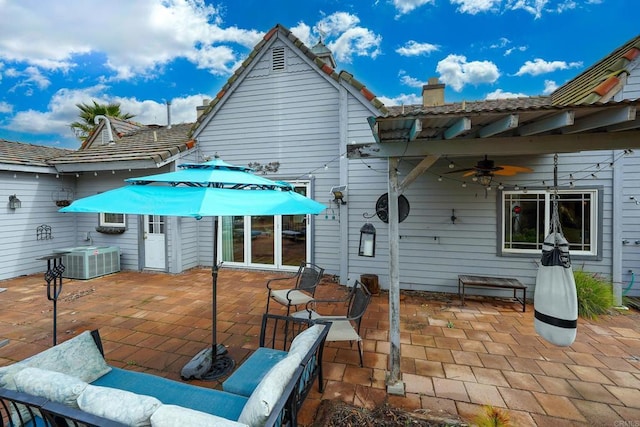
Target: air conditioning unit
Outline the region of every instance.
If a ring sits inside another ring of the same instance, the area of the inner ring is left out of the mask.
[[[121,271],[120,270],[120,260],[119,247],[104,247],[89,246],[59,249],[55,252],[66,252],[62,258],[62,262],[65,267],[63,278],[80,279],[85,280]]]

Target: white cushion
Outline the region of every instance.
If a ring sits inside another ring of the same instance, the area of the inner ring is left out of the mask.
[[[249,398],[244,407],[238,419],[239,422],[252,426],[263,426],[271,413],[275,405],[282,395],[285,387],[291,379],[295,370],[300,366],[301,358],[298,354],[294,354],[285,358],[272,367],[258,385]]]
[[[178,426],[185,427],[244,427],[247,425],[203,412],[175,405],[165,405],[163,404],[153,413],[150,419],[152,427],[174,427]]]
[[[89,384],[76,400],[80,409],[91,414],[113,420],[131,426],[151,426],[150,417],[162,403],[154,397],[136,394],[131,392],[114,388],[95,386]]]
[[[14,380],[16,385],[17,391],[27,393],[35,396],[44,397],[48,400],[77,408],[78,406],[76,401],[78,397],[84,390],[88,384],[80,379],[61,373],[31,367],[27,367],[16,374]]]
[[[29,367],[35,367],[70,375],[89,383],[93,382],[111,370],[96,346],[94,341],[89,331],[85,331],[77,336],[24,360],[4,368],[0,369],[0,386],[15,390],[14,376],[22,369]]]
[[[302,360],[308,352],[311,347],[315,342],[323,330],[325,326],[321,325],[313,325],[312,327],[308,328],[296,336],[292,342],[289,351],[289,356],[296,354],[298,354]]]
[[[286,305],[302,305],[307,303],[313,299],[313,297],[306,293],[302,291],[294,290],[275,290],[270,293],[274,299],[281,304]],[[291,300],[291,302],[288,301]]]

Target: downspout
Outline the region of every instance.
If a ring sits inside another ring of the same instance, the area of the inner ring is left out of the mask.
[[[613,211],[612,220],[612,272],[613,294],[613,303],[614,307],[622,307],[622,263],[623,229],[623,208],[622,204],[624,185],[623,178],[624,156],[620,152],[612,151],[612,159],[618,158],[612,173],[612,213]]]
[[[338,204],[339,220],[340,262],[339,269],[340,283],[348,284],[349,278],[349,213],[348,204]],[[348,133],[349,112],[348,105],[348,93],[346,89],[343,85],[343,81],[340,78],[339,95],[339,135],[340,139],[339,148],[339,154],[345,153],[347,145]],[[341,156],[339,162],[339,185],[348,185],[348,160],[345,156]]]
[[[94,122],[97,126],[101,120],[99,119],[103,119],[106,123],[106,127],[108,136],[108,143],[109,145],[114,144],[114,139],[111,126],[111,123],[108,117],[104,115],[96,115],[94,118]]]

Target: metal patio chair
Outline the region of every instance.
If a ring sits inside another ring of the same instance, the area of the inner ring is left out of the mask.
[[[287,317],[290,313],[292,305],[297,311],[297,306],[301,305],[303,306],[313,299],[317,287],[324,273],[324,269],[314,264],[302,262],[296,275],[271,279],[267,281],[268,297],[266,311],[268,313],[271,299],[287,308]]]
[[[310,319],[327,321],[331,322],[331,327],[325,341],[329,342],[348,341],[352,343],[357,341],[361,368],[363,365],[363,358],[362,339],[360,335],[360,327],[362,319],[371,300],[371,294],[367,288],[361,282],[356,280],[346,297],[342,299],[314,299],[308,302],[306,306],[307,314]],[[324,304],[335,304],[341,302],[345,303],[346,309],[346,315],[324,315],[317,311]],[[293,314],[300,316],[303,312]]]

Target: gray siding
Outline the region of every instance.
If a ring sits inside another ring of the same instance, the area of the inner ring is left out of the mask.
[[[463,179],[460,175],[447,175],[449,159],[442,159],[411,185],[404,194],[409,200],[411,208],[408,218],[400,224],[400,274],[401,288],[425,291],[457,292],[457,274],[497,275],[517,277],[533,290],[540,256],[502,256],[497,253],[498,238],[497,207],[498,193],[496,189],[486,192],[482,187],[468,179],[466,189],[461,186]],[[359,233],[357,223],[364,224],[363,213],[374,213],[376,199],[387,190],[387,165],[385,161],[351,160],[350,165],[350,204],[353,224],[350,237],[351,271],[353,279],[364,273],[378,274],[382,288],[388,288],[388,226],[375,217],[369,220],[377,229],[376,258],[362,258],[357,256]],[[581,268],[611,276],[612,226],[612,190],[611,186],[612,170],[608,166],[612,158],[611,152],[591,152],[572,155],[561,155],[559,159],[559,186],[568,187],[569,174],[573,174],[576,188],[602,188],[603,208],[601,221],[602,235],[602,260],[573,258],[575,268]],[[524,158],[496,158],[496,164],[511,164],[531,166],[536,172],[503,178],[503,184],[543,188],[553,184],[553,162],[551,156]],[[399,169],[401,180],[419,161],[407,159],[400,162]],[[455,159],[458,168],[472,166],[478,159]],[[594,179],[590,174],[598,163],[602,164]],[[456,224],[451,223],[452,208],[457,218]],[[445,179],[438,181],[440,174]]]
[[[629,76],[627,76],[627,80],[625,85],[620,93],[616,95],[615,100],[636,99],[640,98],[640,66],[637,66],[640,64],[640,60],[636,60],[636,65]]]
[[[293,51],[287,48],[287,71],[269,72],[270,58],[268,54],[260,59],[239,86],[234,90],[199,136],[198,143],[203,154],[218,153],[223,160],[239,165],[246,165],[251,162],[266,164],[270,162],[280,162],[280,168],[276,174],[268,174],[268,178],[278,180],[312,180],[312,197],[319,202],[329,204],[331,187],[340,184],[339,160],[340,156],[340,144],[338,105],[339,99],[337,86],[322,76]],[[314,232],[315,244],[314,261],[326,267],[327,273],[336,274],[339,261],[339,251],[337,245],[339,240],[338,227],[339,210],[335,209],[336,220],[331,216],[320,215],[314,220],[315,228]],[[210,225],[200,224],[201,251],[200,264],[211,265]]]
[[[628,289],[627,295],[632,296],[640,296],[640,153],[634,153],[634,155],[625,157],[623,173],[623,179],[622,212],[620,213],[622,216],[622,265],[621,272],[623,292]],[[633,279],[634,284],[629,289]]]
[[[61,185],[61,180],[53,175],[31,173],[2,171],[0,175],[0,187],[4,189],[1,194],[2,200],[2,206],[0,210],[0,233],[2,240],[0,247],[0,280],[46,271],[46,261],[36,259],[49,254],[55,249],[67,247],[75,245],[74,223],[65,219],[63,214],[57,212],[58,208],[53,201],[52,194],[57,192]],[[52,231],[52,239],[38,240],[36,233],[37,227],[44,224],[50,226]],[[15,193],[22,203],[21,208],[13,210],[8,208],[8,198]],[[65,187],[70,185],[65,181]]]

